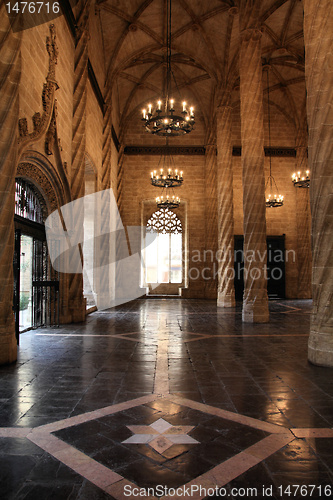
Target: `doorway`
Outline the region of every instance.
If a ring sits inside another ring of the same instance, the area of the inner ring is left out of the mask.
[[[150,244],[145,247],[145,259],[144,280],[149,289],[154,286],[153,295],[179,295],[179,289],[182,285],[183,279],[183,263],[182,259],[183,249],[183,230],[181,221],[174,212],[168,209],[159,209],[152,214],[147,223],[146,228],[147,233],[153,233],[155,236]]]
[[[269,299],[284,299],[286,295],[285,292],[285,235],[280,236],[267,236],[266,240],[267,242],[267,293]],[[244,288],[244,256],[243,251],[244,237],[241,235],[236,235],[234,239],[234,265],[235,277],[234,281],[235,293],[235,297],[237,301],[242,301]]]
[[[13,266],[14,278],[13,311],[14,309],[16,338],[19,344],[19,334],[31,328],[46,325],[59,324],[59,281],[58,274],[50,264],[46,239],[44,221],[46,214],[46,208],[42,196],[34,186],[24,179],[16,179],[15,213],[14,217],[15,231],[15,240]]]
[[[17,238],[20,238],[19,271],[20,271],[19,290],[19,317],[18,319],[20,332],[31,328],[33,324],[33,309],[32,305],[33,301],[32,285],[33,275],[33,250],[34,242],[33,237],[23,234],[17,234]]]

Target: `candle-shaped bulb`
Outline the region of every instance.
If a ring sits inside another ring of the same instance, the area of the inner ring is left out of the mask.
[[[170,108],[173,109],[174,99],[170,99]]]
[[[146,117],[146,111],[144,108],[143,111],[142,109],[143,119],[147,118]]]
[[[180,176],[182,179],[183,175],[183,171],[180,171]]]
[[[186,110],[186,103],[184,100],[182,104],[183,106],[183,112],[187,111]]]
[[[154,175],[152,171],[151,173],[151,177],[153,180]]]
[[[300,178],[301,174],[300,170],[298,173],[298,177]]]
[[[148,104],[148,114],[151,114],[152,108],[152,104]]]
[[[306,172],[307,178],[309,175],[310,171],[308,170],[306,170]]]
[[[193,116],[194,112],[194,108],[192,107],[190,107],[190,115]]]
[[[160,99],[157,104],[158,104],[158,110],[161,110],[161,105],[162,103]]]
[[[160,171],[161,177],[163,174],[163,169],[161,167]]]

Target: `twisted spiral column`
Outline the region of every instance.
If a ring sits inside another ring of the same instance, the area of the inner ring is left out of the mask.
[[[266,234],[266,216],[265,193],[264,160],[263,98],[262,83],[261,42],[261,32],[255,28],[248,28],[241,33],[240,60],[240,82],[241,116],[242,161],[243,177],[244,243],[244,289],[242,318],[244,322],[269,322],[267,287],[266,262],[267,257]]]
[[[123,259],[129,255],[129,244],[127,232],[122,223],[124,214],[123,208],[123,188],[124,164],[124,146],[122,145],[119,152],[118,159],[117,186],[117,191],[116,195],[118,208],[120,216],[117,221],[116,246],[115,253],[116,251],[116,264],[115,269],[116,273],[115,280],[115,291],[117,299],[123,295]]]
[[[234,231],[233,208],[233,182],[232,159],[231,124],[231,107],[228,103],[218,108],[217,119],[217,189],[218,211],[218,294],[217,305],[221,307],[235,307],[234,277]]]
[[[203,277],[205,281],[205,298],[216,299],[217,295],[217,281],[216,277],[217,265],[216,257],[217,251],[217,208],[216,171],[217,167],[216,144],[208,144],[205,148],[205,222],[206,220],[205,248],[208,261],[204,262],[205,268],[205,274]]]
[[[111,234],[110,221],[110,217],[112,217],[111,208],[111,197],[106,191],[100,199],[100,206],[98,212],[98,219],[99,233],[100,235],[96,241],[96,250],[97,258],[95,264],[94,277],[96,296],[96,301],[98,309],[103,309],[108,308],[111,301],[111,294],[114,292],[111,289],[111,254],[112,250],[111,248],[114,235]],[[102,166],[99,187],[102,191],[110,189],[111,157],[112,146],[111,119],[111,107],[107,105],[103,120],[103,137]]]
[[[112,116],[111,107],[109,104],[106,108],[103,120],[103,139],[102,162],[102,167],[100,185],[101,189],[110,189],[111,160],[112,142]]]
[[[312,283],[311,281],[312,263],[311,240],[311,219],[310,204],[309,189],[304,188],[296,188],[297,229],[297,251],[298,273],[298,290],[297,297],[300,299],[310,299],[312,295],[311,290]],[[307,149],[306,145],[296,146],[296,172],[300,170],[307,170],[308,159],[307,158]]]
[[[4,2],[0,8],[0,91],[1,95],[0,106],[0,211],[1,215],[0,234],[1,245],[0,250],[0,364],[16,361],[17,351],[13,310],[13,266],[14,244],[14,211],[15,189],[15,176],[17,161],[18,122],[19,116],[19,87],[21,72],[21,57],[20,52],[22,32],[13,33],[6,13]]]
[[[87,67],[88,59],[88,8],[83,6],[77,31],[77,35],[74,59],[74,84],[73,107],[73,122],[71,180],[71,185],[72,199],[75,200],[84,196],[85,190],[85,161],[86,139],[86,112],[88,71]],[[70,267],[75,273],[69,275],[69,299],[71,318],[74,323],[85,320],[85,301],[83,296],[82,251],[82,244],[80,244],[81,262],[78,262],[77,253],[70,258]],[[83,234],[84,212],[81,207],[77,208],[73,203],[73,218],[78,241],[83,243]]]
[[[312,220],[313,269],[312,278],[313,306],[308,347],[308,355],[311,362],[324,366],[333,366],[333,298],[332,293],[333,271],[333,250],[332,246],[333,234],[333,200],[332,196],[333,174],[333,110],[332,106],[333,96],[333,5],[331,0],[304,0],[305,69],[307,93],[307,110],[309,137],[309,164],[311,172],[310,197]]]

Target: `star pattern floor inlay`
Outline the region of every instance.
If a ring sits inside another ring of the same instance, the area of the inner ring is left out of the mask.
[[[198,444],[197,440],[188,435],[189,432],[194,429],[194,426],[174,426],[162,418],[159,418],[158,420],[148,426],[140,425],[130,425],[126,427],[133,432],[133,436],[121,442],[123,443],[136,444],[141,444],[146,443],[156,451],[161,454],[175,444]]]

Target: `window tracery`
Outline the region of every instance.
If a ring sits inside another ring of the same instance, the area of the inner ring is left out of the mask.
[[[147,232],[156,232],[164,234],[170,233],[174,234],[178,234],[182,233],[182,225],[180,220],[174,212],[168,209],[160,209],[152,214],[147,223]]]

